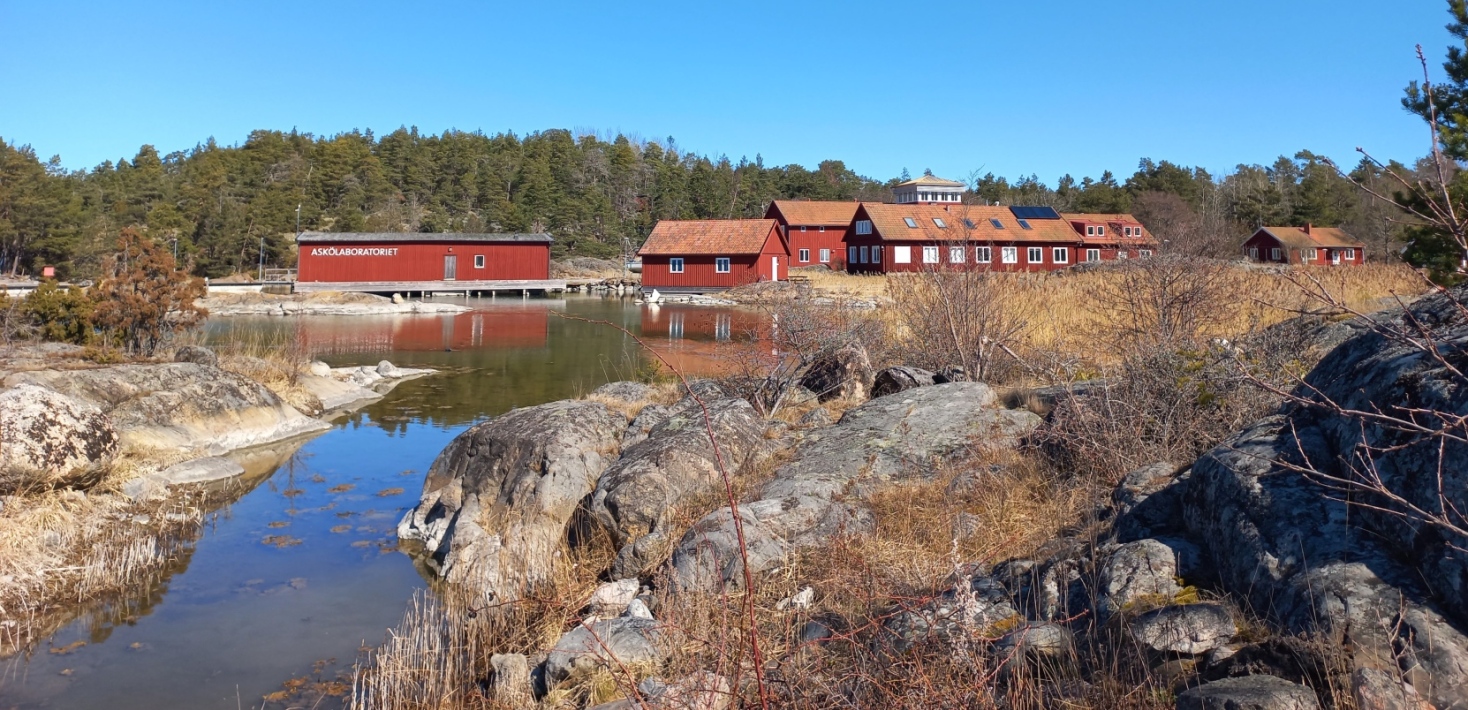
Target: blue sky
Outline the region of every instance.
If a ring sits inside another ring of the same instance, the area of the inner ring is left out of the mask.
[[[1420,74],[1412,48],[1421,42],[1437,74],[1448,43],[1446,3],[1441,0],[1031,0],[1027,2],[659,2],[632,4],[565,2],[91,2],[0,0],[0,136],[79,169],[133,154],[145,142],[164,152],[188,149],[209,137],[234,145],[257,127],[328,134],[359,128],[385,133],[405,124],[435,133],[447,129],[525,132],[549,128],[624,131],[650,140],[673,136],[685,150],[809,166],[837,157],[862,174],[885,180],[905,168],[962,179],[977,169],[1012,176],[1034,173],[1051,185],[1060,174],[1129,176],[1143,155],[1220,171],[1308,149],[1354,164],[1358,144],[1383,157],[1411,159],[1425,152],[1425,130],[1397,104],[1405,84]]]

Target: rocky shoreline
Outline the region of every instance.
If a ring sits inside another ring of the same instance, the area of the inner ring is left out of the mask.
[[[200,305],[208,310],[211,316],[342,316],[425,314],[453,314],[467,312],[470,308],[457,304],[407,300],[400,297],[385,297],[368,294],[324,292],[312,294],[279,295],[259,293],[233,293],[212,295],[200,301]]]
[[[1434,352],[1394,342],[1375,329],[1357,328],[1313,369],[1295,399],[1191,463],[1160,462],[1119,476],[1108,505],[1022,558],[962,560],[934,596],[896,603],[861,623],[820,605],[799,577],[779,581],[801,590],[776,604],[801,631],[771,670],[853,645],[881,664],[900,663],[920,652],[967,660],[993,680],[981,692],[994,704],[1021,675],[1043,696],[1083,703],[1107,679],[1080,656],[1129,657],[1179,708],[1313,709],[1348,701],[1361,710],[1468,708],[1468,606],[1460,538],[1409,517],[1411,510],[1468,509],[1463,443],[1455,439],[1434,451],[1377,424],[1362,425],[1344,410],[1303,403],[1314,398],[1376,413],[1408,406],[1462,416],[1466,397]],[[676,403],[652,403],[648,386],[629,382],[609,384],[585,399],[526,407],[486,421],[458,437],[428,470],[420,503],[398,526],[401,539],[419,542],[426,567],[486,607],[512,606],[554,577],[567,537],[605,532],[613,552],[575,628],[527,654],[496,649],[492,685],[501,701],[525,708],[595,677],[649,668],[643,682],[618,687],[630,697],[596,707],[680,707],[693,695],[720,709],[753,692],[750,676],[685,665],[663,679],[675,649],[701,642],[687,634],[682,612],[798,571],[795,559],[875,532],[873,502],[898,487],[923,481],[975,450],[1016,452],[1043,422],[1035,413],[1005,407],[991,387],[974,383],[841,366],[845,394],[861,401],[833,424],[813,412],[797,426],[758,418],[748,403],[710,382],[697,383]],[[1387,496],[1355,509],[1302,471],[1342,473],[1364,435]],[[1379,319],[1432,324],[1443,343],[1468,343],[1468,315],[1441,294]],[[719,502],[725,485],[772,466],[731,506]],[[690,524],[672,514],[702,505]]]

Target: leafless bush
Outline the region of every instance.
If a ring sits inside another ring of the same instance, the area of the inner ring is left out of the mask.
[[[995,273],[987,269],[967,268],[960,264],[954,267],[941,266],[910,274],[890,277],[889,292],[894,302],[893,315],[900,327],[898,342],[908,364],[935,370],[959,364],[976,380],[989,382],[1003,380],[1024,365],[1014,348],[1030,323],[1030,302],[1019,282],[1020,275]]]
[[[1172,254],[1162,255],[1116,263],[1108,267],[1115,277],[1098,282],[1094,298],[1101,317],[1092,337],[1122,355],[1162,348],[1183,348],[1193,346],[1203,340],[1212,327],[1229,321],[1240,296],[1231,289],[1231,271],[1225,262]]]

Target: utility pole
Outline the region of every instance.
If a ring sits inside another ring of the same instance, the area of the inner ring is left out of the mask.
[[[301,209],[302,205],[298,203],[298,207],[296,209],[296,236],[299,237],[301,233],[300,226],[300,217]]]
[[[262,236],[259,242],[259,270],[258,281],[263,283],[264,243],[264,237]]]

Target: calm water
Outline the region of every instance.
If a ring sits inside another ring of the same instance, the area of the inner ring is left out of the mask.
[[[161,582],[105,607],[88,608],[29,656],[0,661],[0,708],[212,709],[256,708],[288,679],[329,680],[348,673],[360,647],[376,645],[400,617],[411,594],[425,584],[408,557],[396,551],[395,524],[416,501],[427,466],[454,436],[481,419],[510,409],[578,395],[611,380],[626,379],[649,367],[649,358],[621,331],[564,317],[609,321],[623,326],[682,365],[696,371],[717,365],[716,342],[747,331],[754,317],[735,310],[667,306],[648,308],[615,299],[571,298],[564,300],[472,300],[474,311],[454,316],[425,316],[220,319],[209,324],[211,341],[303,339],[320,358],[334,365],[374,364],[385,358],[401,366],[436,368],[442,374],[404,383],[384,399],[336,423],[335,428],[306,442],[242,456],[252,473],[232,484],[229,503],[213,513],[201,536]]]

